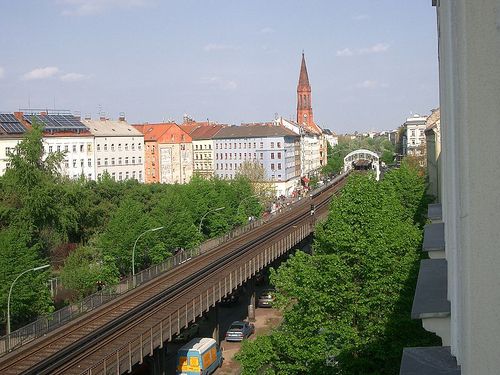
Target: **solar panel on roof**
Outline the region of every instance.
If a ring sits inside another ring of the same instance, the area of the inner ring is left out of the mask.
[[[75,117],[71,115],[46,115],[42,116],[38,115],[31,115],[33,116],[24,117],[31,123],[34,121],[38,121],[44,125],[44,130],[53,131],[64,131],[87,130],[88,128],[83,124]]]
[[[13,114],[0,114],[0,126],[5,132],[9,134],[23,133],[27,130],[25,128],[18,120]]]

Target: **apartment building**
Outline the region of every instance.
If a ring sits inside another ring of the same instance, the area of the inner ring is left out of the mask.
[[[27,129],[13,114],[7,113],[1,113],[0,116],[0,175],[3,175],[9,165],[9,153],[13,151],[17,145],[22,139]]]
[[[224,126],[222,125],[207,123],[201,123],[187,124],[180,125],[181,129],[182,129],[189,133],[192,139],[193,157],[193,173],[206,178],[210,178],[214,176],[214,171],[215,167],[214,163],[215,157],[215,142],[212,137],[217,134]]]
[[[118,181],[134,179],[140,182],[144,182],[144,135],[139,131],[125,121],[125,118],[121,117],[118,121],[106,119],[94,120],[85,119],[81,121],[89,130],[93,137],[95,176],[100,179],[106,171],[113,179]]]
[[[55,152],[64,152],[64,158],[60,170],[61,174],[73,179],[83,177],[89,179],[95,179],[94,144],[94,137],[86,126],[81,122],[79,117],[71,115],[68,111],[54,111],[53,113],[49,112],[40,112],[24,113],[16,112],[15,116],[28,127],[36,123],[43,126],[43,135],[44,151],[46,155]]]
[[[238,173],[243,173],[242,169],[251,164],[262,167],[264,181],[272,183],[278,196],[282,195],[289,196],[293,190],[298,185],[300,177],[296,162],[300,152],[299,145],[299,138],[296,134],[289,130],[271,123],[223,127],[218,133],[213,136],[215,143],[215,176],[222,178],[232,179],[236,177]]]
[[[438,31],[441,152],[440,174],[441,184],[440,204],[429,207],[429,217],[433,222],[425,226],[423,250],[431,257],[422,261],[411,316],[422,321],[423,327],[441,337],[443,346],[424,348],[404,348],[400,374],[436,374],[493,375],[499,373],[500,343],[500,325],[498,319],[500,315],[500,225],[500,191],[499,187],[500,173],[497,165],[500,158],[500,107],[498,103],[500,96],[500,10],[498,0],[469,1],[465,0],[432,0],[437,12]]]
[[[177,183],[187,183],[191,180],[193,173],[193,158],[192,139],[187,132],[183,130],[175,123],[159,123],[155,124],[143,124],[133,125],[136,129],[144,135],[145,155],[144,163],[146,183],[155,183],[155,182],[172,184]]]

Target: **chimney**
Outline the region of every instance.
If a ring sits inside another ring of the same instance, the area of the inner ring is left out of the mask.
[[[85,120],[89,120],[90,122],[91,118],[91,114],[90,113],[86,113],[84,118]]]
[[[125,119],[125,114],[124,112],[120,112],[119,115],[118,121],[119,119],[119,121],[123,121],[124,123]]]
[[[47,112],[45,111],[41,111],[40,114],[40,116],[47,116]]]
[[[100,112],[100,116],[99,120],[101,121],[105,121],[106,119],[105,112]]]
[[[74,114],[74,116],[79,122],[81,119],[81,113],[80,111],[76,111]]]
[[[17,120],[22,120],[23,118],[23,112],[19,112],[21,111],[17,112],[14,112],[14,115]]]

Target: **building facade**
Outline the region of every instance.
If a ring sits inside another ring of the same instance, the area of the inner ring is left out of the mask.
[[[192,138],[175,123],[160,123],[156,124],[151,124],[133,125],[136,129],[144,135],[145,155],[145,183],[165,183],[169,184],[180,183],[180,184],[187,183],[191,180],[193,173],[193,161]]]
[[[406,137],[404,139],[403,150],[404,150],[403,154],[416,157],[425,156],[425,130],[427,126],[427,116],[421,116],[417,114],[407,119],[403,125],[405,129],[406,133]]]
[[[105,119],[100,120],[82,120],[83,124],[88,127],[90,132],[93,136],[93,141],[95,173],[96,178],[101,178],[104,173],[108,173],[112,179],[119,181],[133,179],[144,183],[144,138],[143,134],[129,124],[123,119],[116,121]]]
[[[276,194],[289,196],[298,183],[298,169],[295,162],[299,153],[298,146],[298,138],[296,134],[280,126],[269,124],[234,126],[225,127],[213,136],[215,143],[215,176],[227,179],[233,179],[239,174],[247,174],[246,168],[262,169],[262,176],[247,176],[253,179],[261,179],[266,182],[270,182],[274,185]]]
[[[214,176],[215,163],[215,143],[212,137],[217,134],[223,127],[222,125],[204,123],[197,126],[188,134],[192,137],[193,159],[193,173],[206,178],[210,178]]]
[[[436,229],[424,234],[424,242],[433,238],[439,241],[441,252],[428,248],[431,258],[422,261],[413,305],[425,310],[425,315],[420,316],[423,326],[441,336],[444,347],[418,348],[404,348],[400,374],[433,373],[470,375],[474,374],[489,375],[498,374],[500,351],[499,341],[500,327],[498,320],[500,313],[500,253],[499,249],[500,237],[500,192],[498,188],[500,173],[497,163],[500,158],[500,107],[497,102],[500,96],[500,31],[499,2],[495,0],[474,1],[462,0],[432,0],[437,11],[438,33],[441,151],[441,164],[440,173],[442,184],[440,215],[427,227]],[[440,272],[422,273],[425,264]],[[428,287],[424,292],[418,293],[422,286]],[[419,305],[418,295],[423,297]]]

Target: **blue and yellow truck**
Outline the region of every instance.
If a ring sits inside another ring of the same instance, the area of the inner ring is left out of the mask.
[[[223,359],[222,353],[220,348],[215,340],[211,338],[194,338],[178,350],[176,366],[176,375],[189,375],[200,374],[204,375],[213,373],[218,368],[222,365]]]

